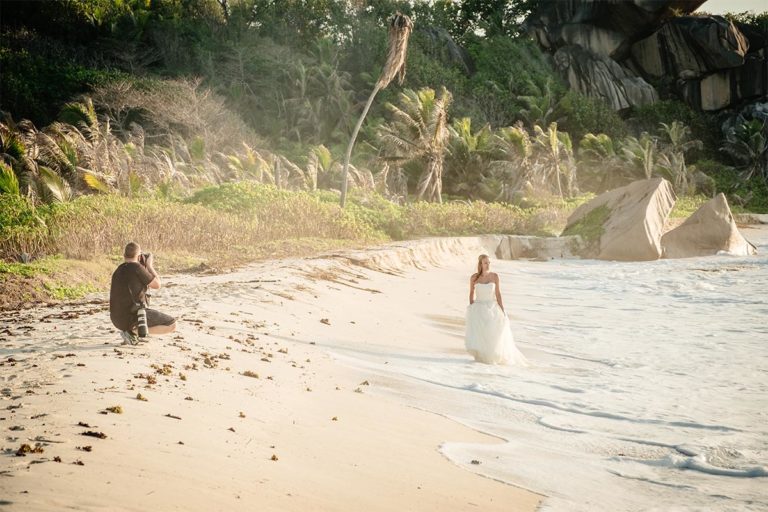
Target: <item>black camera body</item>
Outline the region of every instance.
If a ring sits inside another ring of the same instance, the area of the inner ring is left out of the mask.
[[[138,260],[141,265],[146,266],[148,260],[151,255],[151,253],[141,253]]]

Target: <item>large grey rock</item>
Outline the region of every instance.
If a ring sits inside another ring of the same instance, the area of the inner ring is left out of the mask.
[[[555,65],[566,77],[572,89],[587,95],[604,99],[614,110],[619,111],[635,106],[641,106],[653,103],[658,100],[658,96],[654,88],[641,78],[632,75],[610,58],[597,55],[579,46],[571,45],[559,49],[554,56]]]
[[[540,2],[538,7],[525,21],[524,28],[533,35],[541,46],[553,52],[560,47],[572,44],[577,44],[599,55],[610,56],[619,60],[625,58],[632,43],[652,33],[675,11],[691,13],[706,0],[557,0],[559,1]]]
[[[747,55],[743,66],[712,73],[704,78],[686,81],[681,81],[678,88],[687,103],[702,110],[709,111],[715,111],[741,103],[745,100],[764,98],[768,96],[768,61],[765,57],[765,50]]]
[[[578,258],[577,250],[581,243],[580,237],[576,236],[552,237],[521,236],[513,235],[505,235],[500,238],[499,244],[495,252],[496,257],[503,260],[524,259],[535,259],[540,260]]]
[[[427,48],[430,53],[437,56],[444,62],[457,67],[463,71],[467,76],[475,72],[475,66],[471,56],[468,51],[456,43],[447,30],[437,27],[427,27],[419,30],[428,40],[431,47]]]
[[[626,36],[616,31],[582,23],[566,24],[561,28],[561,39],[565,46],[570,45],[576,45],[589,50],[597,55],[607,57],[611,57],[618,53],[626,41]]]
[[[603,193],[575,210],[569,218],[563,235],[581,235],[585,243],[583,256],[608,260],[635,261],[656,260],[662,255],[661,238],[666,221],[675,202],[675,197],[671,184],[663,178],[636,181],[626,186]]]
[[[643,71],[646,75],[658,78],[664,76],[686,79],[699,78],[715,71],[743,66],[749,47],[748,40],[735,25],[721,16],[699,17],[695,15],[671,19],[650,36],[632,45],[631,52],[633,60]]]
[[[605,98],[615,110],[623,110],[632,105],[643,105],[655,101],[657,93],[648,83],[664,78],[671,79],[679,95],[694,108],[710,111],[732,108],[749,100],[768,96],[768,35],[743,24],[735,24],[720,16],[679,16],[691,13],[703,4],[705,0],[559,0],[540,3],[524,24],[524,28],[535,37],[541,47],[555,55],[559,68],[574,89],[591,96]],[[574,47],[582,49],[593,58],[576,55]],[[622,71],[609,64],[609,60],[616,62]]]
[[[663,235],[661,241],[664,258],[681,258],[714,255],[720,253],[725,253],[741,256],[755,254],[757,250],[740,233],[732,215],[724,194],[720,193],[714,198],[703,205],[679,226]]]

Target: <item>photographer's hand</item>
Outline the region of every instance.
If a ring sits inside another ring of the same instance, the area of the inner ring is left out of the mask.
[[[150,253],[146,255],[144,262],[145,267],[149,273],[153,276],[153,280],[149,283],[148,287],[154,289],[159,289],[161,286],[159,275],[154,268],[154,259],[153,254]]]

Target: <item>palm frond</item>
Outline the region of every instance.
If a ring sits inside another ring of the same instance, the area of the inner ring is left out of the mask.
[[[20,195],[19,181],[13,169],[8,165],[1,161],[0,162],[0,194]]]
[[[112,190],[105,177],[101,176],[97,176],[94,172],[88,171],[84,171],[81,175],[83,182],[91,189],[103,193],[110,193]]]
[[[409,17],[398,12],[389,21],[388,47],[387,58],[384,68],[378,81],[376,87],[382,89],[387,87],[392,80],[396,77],[398,78],[398,83],[402,85],[405,75],[406,57],[409,37],[413,29],[413,23]]]
[[[44,186],[54,202],[66,202],[72,200],[72,191],[68,182],[61,176],[53,170],[44,166],[40,166],[39,169],[41,182]]]

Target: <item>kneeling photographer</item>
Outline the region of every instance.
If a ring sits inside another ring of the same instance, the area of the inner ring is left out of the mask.
[[[143,338],[150,334],[162,334],[174,332],[176,326],[175,319],[167,314],[148,308],[148,300],[147,289],[158,289],[162,286],[159,277],[153,266],[153,256],[149,254],[142,254],[140,246],[134,242],[126,244],[124,252],[124,262],[118,266],[112,276],[110,294],[110,317],[112,322],[120,331],[125,344],[137,345],[139,338]]]

